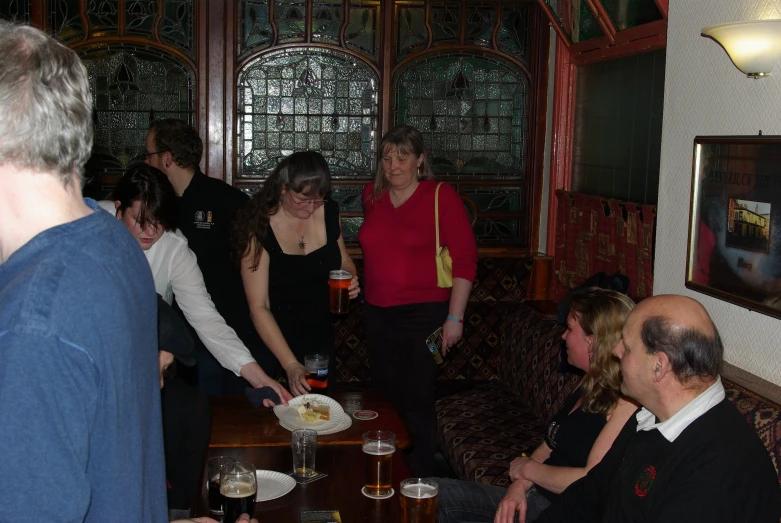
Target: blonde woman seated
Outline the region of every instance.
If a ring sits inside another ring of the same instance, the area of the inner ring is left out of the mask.
[[[548,425],[543,443],[528,457],[518,457],[510,464],[509,475],[513,482],[507,489],[466,481],[441,479],[437,517],[438,523],[513,523],[517,514],[519,523],[534,521],[572,483],[582,477],[601,460],[627,421],[637,409],[636,405],[620,395],[619,361],[612,355],[612,349],[621,338],[621,332],[627,316],[634,306],[630,298],[615,291],[594,288],[573,296],[567,322],[567,329],[562,337],[566,344],[568,363],[586,373],[578,388],[574,391]]]

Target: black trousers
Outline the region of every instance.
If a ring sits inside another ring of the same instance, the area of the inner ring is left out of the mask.
[[[432,302],[388,307],[378,307],[365,303],[364,318],[370,360],[372,387],[389,397],[403,421],[407,424],[414,448],[404,456],[413,477],[428,477],[432,475],[436,445],[435,387],[438,368],[426,344],[427,337],[445,322],[449,306],[449,302]]]
[[[200,492],[199,483],[210,437],[211,418],[208,400],[200,390],[177,379],[166,379],[164,387],[161,391],[166,474],[169,485],[168,492],[168,509],[188,509],[196,493]]]

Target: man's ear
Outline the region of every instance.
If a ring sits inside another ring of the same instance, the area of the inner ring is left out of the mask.
[[[652,371],[653,380],[657,383],[661,381],[667,374],[672,372],[672,366],[667,354],[662,351],[659,351],[650,359],[653,366]]]

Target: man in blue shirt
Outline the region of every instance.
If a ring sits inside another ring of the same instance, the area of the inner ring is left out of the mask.
[[[137,245],[121,222],[98,210],[95,202],[81,198],[81,170],[90,153],[93,133],[90,96],[86,70],[75,53],[34,28],[0,22],[0,198],[0,421],[0,518],[11,521],[100,521],[167,522],[156,334],[156,296],[149,266]]]

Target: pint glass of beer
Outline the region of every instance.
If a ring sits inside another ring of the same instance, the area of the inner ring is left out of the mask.
[[[416,478],[403,480],[400,484],[400,494],[399,499],[401,506],[402,514],[401,523],[436,523],[436,514],[438,502],[438,484],[434,481],[428,479]]]
[[[223,515],[224,499],[220,491],[221,479],[220,474],[223,467],[227,464],[234,462],[234,459],[226,456],[217,456],[210,459],[207,464],[207,486],[209,510],[214,514]]]
[[[236,521],[242,513],[253,514],[257,487],[255,466],[250,463],[234,462],[223,466],[221,474],[221,492],[225,500],[223,521],[230,522]]]
[[[325,354],[306,354],[304,360],[306,372],[305,377],[308,384],[314,389],[326,389],[328,385],[329,355]],[[322,392],[319,390],[313,390],[313,392]]]
[[[368,497],[382,499],[393,495],[392,482],[392,460],[396,447],[395,442],[396,438],[393,432],[382,430],[376,430],[363,433],[363,451],[365,455],[366,468],[365,485],[361,491]]]
[[[329,272],[330,302],[330,313],[342,315],[349,312],[349,288],[352,278],[352,274],[344,270],[334,270]]]

